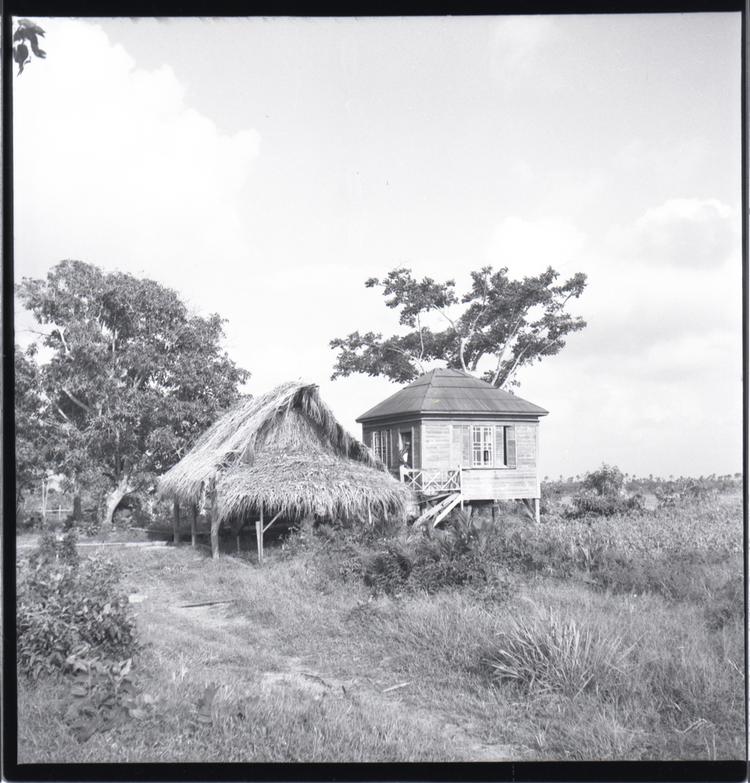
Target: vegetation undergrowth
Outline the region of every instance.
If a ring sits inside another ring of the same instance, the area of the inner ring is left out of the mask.
[[[72,528],[65,535],[61,544],[57,545],[54,535],[48,530],[42,534],[37,548],[26,562],[22,561],[17,570],[17,659],[20,672],[31,677],[64,669],[66,659],[78,649],[85,649],[90,653],[113,661],[131,657],[138,647],[133,617],[130,612],[127,596],[119,590],[120,570],[114,562],[98,558],[81,559],[76,548],[75,532]]]
[[[375,595],[397,597],[422,592],[432,594],[449,589],[466,588],[485,600],[506,600],[512,591],[512,585],[503,566],[494,555],[496,530],[487,524],[475,524],[466,514],[456,514],[442,530],[428,528],[420,531],[409,531],[403,526],[363,528],[324,525],[303,527],[292,535],[286,545],[287,555],[298,555],[303,552],[314,561],[318,570],[328,578],[361,582]]]
[[[288,539],[284,550],[268,548],[265,566],[233,556],[214,561],[187,547],[112,554],[123,569],[123,586],[144,596],[134,607],[144,648],[139,654],[135,714],[81,744],[71,743],[65,709],[49,710],[48,705],[67,696],[56,679],[22,683],[19,708],[25,716],[21,741],[26,760],[71,761],[373,761],[513,759],[736,759],[744,756],[744,694],[739,505],[683,502],[648,513],[631,513],[593,520],[550,518],[538,525],[502,517],[494,528],[480,524],[462,541],[460,522],[444,534],[416,537],[395,523],[391,529],[307,526]],[[651,575],[637,591],[626,587],[627,566],[616,572],[610,553],[619,550],[647,575],[656,557],[700,557],[706,578],[680,588],[676,576],[665,590]],[[474,561],[508,585],[498,601],[489,578],[473,575]],[[201,609],[180,606],[210,599],[233,600],[231,604]],[[401,567],[394,550],[410,563]],[[419,559],[429,560],[439,579]]]
[[[77,740],[84,743],[97,731],[107,731],[124,719],[141,716],[145,705],[131,674],[133,657],[139,648],[134,619],[126,596],[120,588],[121,571],[115,562],[96,558],[81,559],[77,550],[75,529],[70,527],[59,544],[49,527],[43,531],[37,547],[26,561],[20,562],[17,573],[17,662],[19,672],[32,681],[55,676],[65,684],[63,720]]]

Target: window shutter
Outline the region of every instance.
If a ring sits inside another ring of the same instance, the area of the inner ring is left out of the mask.
[[[388,431],[390,452],[389,455],[389,463],[391,468],[397,470],[400,464],[399,455],[398,432],[395,428]]]
[[[417,469],[421,468],[421,425],[412,426],[412,466]]]
[[[501,425],[495,425],[495,460],[494,464],[496,468],[501,468],[506,465],[505,454],[505,448],[504,427]]]
[[[472,456],[471,427],[468,425],[461,425],[462,461],[462,465],[465,467],[472,467]]]
[[[516,468],[516,444],[515,425],[509,425],[505,427],[506,437],[506,464],[508,468]]]

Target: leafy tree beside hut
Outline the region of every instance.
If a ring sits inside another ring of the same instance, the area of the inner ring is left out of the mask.
[[[194,537],[197,517],[204,515],[210,526],[213,557],[219,557],[218,534],[222,522],[232,522],[236,529],[247,522],[255,521],[259,537],[277,519],[298,520],[312,516],[336,519],[369,521],[393,515],[405,515],[414,499],[406,486],[393,478],[383,463],[362,443],[347,432],[322,400],[314,383],[288,382],[259,397],[239,403],[204,433],[186,455],[159,480],[159,491],[162,496],[173,498],[180,509],[190,509]]]
[[[154,477],[174,465],[201,432],[234,403],[250,373],[236,366],[221,346],[224,322],[217,314],[205,318],[192,314],[176,292],[154,281],[118,272],[107,272],[83,261],[65,260],[53,267],[44,279],[24,278],[17,288],[18,297],[42,328],[37,331],[48,358],[38,366],[30,364],[34,355],[16,352],[20,412],[19,431],[24,437],[38,434],[41,418],[57,444],[52,470],[63,475],[77,496],[87,473],[95,472],[106,479],[108,487],[103,523],[108,526],[123,499],[152,485]],[[25,401],[30,383],[38,400]]]

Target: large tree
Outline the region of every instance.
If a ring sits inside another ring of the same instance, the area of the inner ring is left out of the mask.
[[[568,302],[581,296],[586,284],[586,276],[579,272],[563,283],[558,283],[559,273],[550,267],[539,275],[515,279],[509,278],[507,268],[486,267],[471,273],[471,286],[464,295],[457,294],[454,279],[440,283],[428,277],[418,281],[407,268],[393,269],[384,279],[370,278],[365,283],[367,288],[381,288],[387,306],[398,311],[402,332],[385,338],[381,333],[355,331],[346,337],[332,340],[330,344],[338,353],[332,378],[362,373],[374,376],[382,375],[400,383],[411,381],[436,361],[472,373],[479,373],[496,387],[506,388],[517,384],[516,375],[519,368],[557,353],[564,347],[566,336],[585,327],[586,321],[567,312]],[[432,328],[427,322],[437,320],[443,324],[443,329]]]
[[[238,388],[250,375],[236,366],[221,347],[223,335],[222,319],[216,314],[205,318],[191,314],[175,292],[154,281],[119,272],[107,273],[94,266],[80,261],[63,260],[42,279],[23,279],[17,295],[44,328],[42,340],[52,357],[40,367],[41,385],[64,438],[59,467],[73,481],[76,473],[93,468],[108,479],[110,486],[104,518],[106,525],[125,496],[141,488],[177,461],[199,433],[238,397]]]

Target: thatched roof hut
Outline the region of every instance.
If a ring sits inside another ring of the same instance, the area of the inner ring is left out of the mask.
[[[299,519],[312,514],[345,519],[404,514],[412,501],[410,492],[390,475],[385,467],[369,448],[348,433],[321,399],[316,385],[289,381],[262,396],[241,402],[219,420],[200,437],[190,452],[160,479],[159,492],[189,506],[209,505],[212,528],[229,519],[254,519],[260,516]]]

